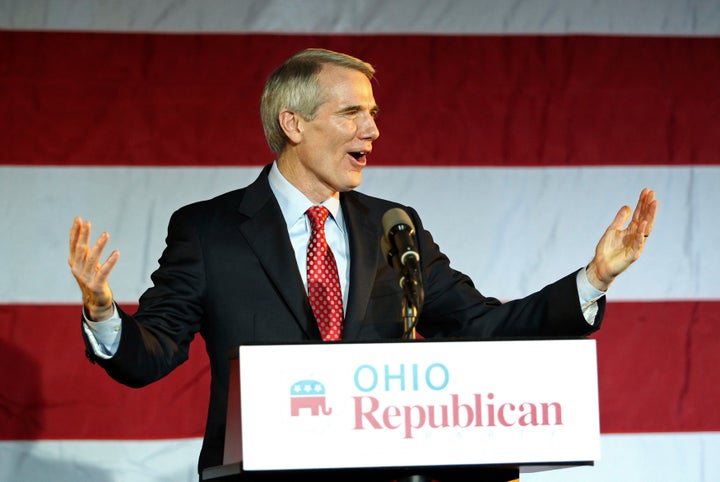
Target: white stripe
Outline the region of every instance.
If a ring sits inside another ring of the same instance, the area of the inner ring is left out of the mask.
[[[601,459],[592,467],[567,468],[531,474],[522,474],[521,482],[606,482],[610,481],[697,482],[708,482],[720,480],[720,466],[717,462],[717,456],[720,452],[720,432],[707,432],[705,433],[659,434],[606,435],[601,436]]]
[[[353,33],[528,34],[563,34],[716,35],[720,34],[720,6],[716,0],[524,0],[510,2],[505,0],[345,0],[260,0],[239,2],[234,0],[207,0],[203,1],[157,0],[150,2],[139,0],[0,0],[0,28],[24,29],[175,32],[196,32]]]
[[[0,481],[41,481],[64,482],[78,481],[109,482],[197,482],[197,460],[201,445],[201,439],[181,439],[177,440],[145,441],[72,441],[68,440],[0,442]]]
[[[0,442],[0,480],[15,481],[51,480],[55,482],[75,482],[79,480],[102,482],[197,482],[196,461],[200,446],[200,439],[153,441],[54,441]],[[592,467],[565,468],[543,472],[522,473],[521,482],[605,482],[610,481],[707,482],[720,480],[720,466],[717,462],[717,455],[720,451],[720,432],[706,432],[704,433],[608,435],[601,436],[601,459]]]
[[[656,189],[661,203],[658,220],[643,257],[611,286],[611,300],[720,299],[720,250],[720,228],[715,211],[720,204],[720,166],[697,167],[513,168],[367,168],[361,191],[413,205],[455,267],[471,276],[482,292],[504,299],[519,298],[586,264],[591,259],[596,243],[623,203],[634,207],[638,194],[645,185]],[[260,168],[180,168],[10,167],[0,167],[0,199],[6,208],[0,220],[0,260],[4,275],[0,278],[0,303],[79,303],[79,292],[67,267],[68,233],[74,215],[93,221],[93,241],[103,229],[111,233],[110,249],[121,250],[121,259],[110,280],[118,300],[134,302],[145,289],[162,251],[169,216],[179,206],[243,186],[255,180]]]

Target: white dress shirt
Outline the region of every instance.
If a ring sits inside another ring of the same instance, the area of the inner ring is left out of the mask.
[[[300,275],[307,292],[307,248],[311,233],[311,224],[305,212],[314,205],[309,199],[294,186],[286,180],[274,162],[268,177],[269,184],[278,202],[286,224]],[[350,262],[349,249],[349,240],[339,199],[339,193],[336,194],[320,204],[329,210],[330,214],[326,220],[325,227],[325,237],[336,261],[340,282],[344,309],[346,312],[349,283]]]

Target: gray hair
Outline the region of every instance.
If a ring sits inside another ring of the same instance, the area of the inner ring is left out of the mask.
[[[375,70],[370,64],[352,56],[324,49],[306,49],[292,56],[272,73],[265,86],[261,99],[261,118],[266,138],[271,150],[279,156],[286,147],[288,140],[279,122],[279,114],[284,110],[295,112],[308,120],[314,119],[320,106],[325,100],[322,96],[317,79],[323,65],[329,64],[360,71],[370,79],[374,76]]]

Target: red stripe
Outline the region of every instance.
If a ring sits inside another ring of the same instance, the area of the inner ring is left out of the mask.
[[[280,61],[306,45],[346,51],[373,62],[378,69],[376,96],[382,110],[380,125],[382,134],[372,158],[373,165],[486,165],[490,166],[720,164],[720,94],[720,38],[669,38],[557,36],[328,36],[115,34],[0,31],[0,106],[1,164],[179,166],[262,165],[273,158],[264,141],[258,115],[258,100],[265,78]]]
[[[649,432],[720,431],[720,412],[717,408],[720,390],[720,301],[687,301],[683,302],[629,303],[609,303],[603,326],[597,334],[598,348],[601,429],[603,433]]]
[[[81,333],[78,306],[52,305],[0,305],[0,393],[4,400],[0,416],[0,439],[144,439],[198,437],[203,435],[209,392],[209,366],[201,337],[192,347],[190,360],[167,377],[141,390],[125,387],[110,379],[102,369],[86,360]]]
[[[0,416],[0,439],[147,439],[201,436],[205,417],[209,382],[209,368],[201,339],[194,343],[189,361],[163,380],[137,391],[114,383],[100,368],[86,361],[80,333],[78,307],[61,305],[0,305],[0,390],[3,400]],[[720,391],[720,301],[689,301],[646,303],[609,303],[604,324],[598,335],[601,424],[603,433],[627,432],[720,431],[720,413],[716,406]]]

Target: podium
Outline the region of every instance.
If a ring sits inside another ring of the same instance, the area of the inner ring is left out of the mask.
[[[202,481],[365,481],[418,480],[415,475],[442,482],[469,480],[506,481],[520,478],[523,473],[591,464],[600,457],[600,440],[595,340],[584,339],[473,341],[345,342],[333,343],[239,346],[232,361],[223,465],[203,470]]]

